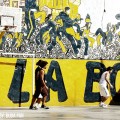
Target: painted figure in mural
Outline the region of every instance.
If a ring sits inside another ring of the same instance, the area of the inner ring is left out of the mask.
[[[86,15],[86,19],[85,19],[85,26],[80,29],[83,29],[83,34],[82,35],[85,39],[88,39],[89,43],[90,43],[89,46],[93,48],[93,45],[95,41],[95,39],[92,37],[91,36],[93,36],[93,33],[91,33],[90,29],[91,29],[91,24],[93,23],[91,22],[90,15],[88,14]],[[85,43],[87,48],[87,43]],[[86,42],[85,40],[84,42]],[[86,49],[88,49],[86,48]]]
[[[3,29],[0,29],[0,40],[2,37],[5,33],[5,28],[1,28]]]
[[[25,0],[25,22],[27,26],[27,32],[28,30],[27,39],[29,39],[35,30],[36,28],[35,22],[35,18],[34,13],[37,11],[39,11],[39,6],[36,5],[36,0]]]
[[[45,73],[46,65],[49,63],[47,61],[39,60],[36,64],[37,66],[38,64],[38,66],[35,71],[35,92],[32,99],[31,104],[29,109],[34,109],[33,104],[35,103],[39,96],[41,94],[43,97],[41,108],[44,108],[49,109],[49,108],[45,106],[45,102],[48,94],[48,87],[46,86],[45,79]]]
[[[77,14],[75,20],[75,24],[74,22],[73,27],[76,27],[76,32],[79,33],[79,36],[82,36],[83,32],[80,28],[81,20],[83,20],[83,17],[82,19],[80,14]]]
[[[84,58],[87,59],[88,57],[88,39],[90,38],[88,34],[90,33],[88,32],[86,36],[85,34],[87,33],[84,31],[90,31],[90,29],[89,25],[90,25],[88,21],[86,25],[84,26],[86,27],[82,27],[81,30],[79,26],[76,22],[74,25],[75,26],[77,26],[77,34],[78,32],[80,37],[81,36],[80,40],[77,41],[78,43],[77,47],[80,48],[81,48],[82,42],[81,43],[81,38],[83,38],[85,46],[84,54]],[[90,18],[85,18],[88,19],[90,20]]]
[[[69,16],[70,12],[70,8],[69,7],[65,7],[65,10],[59,13],[59,14],[55,19],[56,22],[61,19],[62,21],[63,26],[62,24],[61,26],[57,28],[57,37],[58,35],[59,39],[63,39],[61,38],[65,36],[69,41],[70,41],[74,51],[75,55],[77,55],[78,58],[79,56],[79,51],[76,44],[73,34],[74,34],[75,34],[75,32],[73,28],[73,26],[79,27],[74,23],[76,23],[78,19],[76,19],[72,20]],[[79,31],[80,34],[79,28],[76,29]],[[80,42],[76,43],[79,44],[79,43]],[[70,33],[74,33],[72,34]]]
[[[19,32],[13,32],[15,33],[11,32],[7,32],[5,35],[5,36],[2,37],[2,42],[1,46],[3,51],[6,52],[10,51],[9,52],[11,51],[12,52],[15,51],[13,52],[19,51],[19,47],[20,47],[23,40],[23,33]]]
[[[101,98],[100,107],[106,107],[108,106],[104,103],[108,98],[110,96],[107,86],[108,84],[112,89],[113,87],[113,86],[110,82],[110,75],[112,71],[113,68],[112,67],[108,67],[104,73],[103,71],[103,75],[102,73],[99,83],[100,90],[100,94]]]
[[[55,22],[51,21],[52,19],[52,14],[49,14],[46,18],[46,20],[45,20],[48,24],[50,26],[51,26],[49,31],[50,39],[50,44],[47,49],[47,54],[49,54],[49,53],[53,48],[56,44],[56,37],[57,35],[56,30],[56,26]],[[52,25],[50,25],[50,24],[51,24]]]
[[[22,40],[22,37],[20,32],[10,33],[6,35],[6,39],[8,39],[11,40],[11,45],[10,46],[11,48],[16,47],[16,48],[21,45],[20,44],[22,43],[20,42]],[[19,42],[20,42],[20,43]]]
[[[45,19],[45,23],[42,25],[40,30],[36,37],[36,43],[39,45],[40,44],[44,45],[43,37],[46,32],[50,33],[49,34],[51,43],[50,44],[47,49],[49,51],[53,50],[52,49],[56,44],[56,25],[54,21],[52,21],[52,14],[49,14]]]
[[[100,28],[99,27],[95,33],[95,37],[96,36],[100,35],[102,38],[102,43],[105,47],[107,42],[112,42],[113,39],[116,31],[116,26],[115,25],[111,25],[111,23],[108,23],[107,26],[107,31],[106,32],[102,32],[104,31]],[[100,44],[100,40],[101,39],[97,40],[98,46]]]
[[[40,31],[39,32],[36,37],[36,42],[38,45],[41,44],[43,45],[44,41],[43,42],[43,37],[44,33],[51,30],[52,29],[55,33],[55,24],[52,20],[52,14],[49,14],[45,19],[45,21],[41,27]]]
[[[2,49],[2,45],[4,44],[6,39],[5,40],[5,36],[4,36],[7,31],[8,33],[9,27],[7,26],[3,27],[0,29],[0,49]]]

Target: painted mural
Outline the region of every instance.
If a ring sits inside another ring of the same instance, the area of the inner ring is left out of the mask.
[[[22,8],[22,28],[21,32],[2,32],[1,30],[0,37],[0,57],[19,57],[19,55],[5,55],[1,53],[16,53],[35,54],[35,58],[47,58],[70,59],[109,59],[107,60],[116,59],[120,59],[120,14],[116,11],[116,15],[112,18],[116,20],[116,22],[105,20],[104,24],[105,28],[98,22],[104,21],[104,14],[107,13],[105,6],[110,4],[105,4],[105,0],[96,0],[96,4],[93,4],[93,6],[89,6],[91,0],[86,5],[85,0],[30,0],[3,0],[0,4],[2,6],[18,7]],[[97,16],[93,17],[95,10],[99,15],[98,16],[102,16],[101,19],[97,19]],[[98,5],[99,10],[90,9],[95,7],[94,5]],[[103,15],[98,11],[103,10]],[[29,55],[25,55],[25,57],[33,57]],[[100,9],[100,5],[104,7]],[[88,11],[93,11],[92,13]],[[111,10],[114,11],[114,9]]]

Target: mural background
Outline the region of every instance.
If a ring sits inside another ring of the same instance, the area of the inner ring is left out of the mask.
[[[7,32],[1,35],[0,45],[1,53],[1,57],[5,57],[2,53],[12,52],[13,53],[34,53],[37,58],[54,58],[75,59],[119,59],[120,43],[119,38],[120,40],[120,32],[119,25],[120,27],[119,6],[119,0],[115,2],[112,0],[88,0],[90,1],[84,0],[64,0],[66,1],[60,0],[25,0],[4,0],[0,4],[2,6],[6,6],[13,7],[22,8],[22,28],[21,32]],[[70,13],[65,12],[65,7],[70,7]],[[13,55],[9,55],[7,57],[20,57]],[[112,9],[110,8],[112,4]],[[32,57],[28,55],[27,57]],[[68,25],[70,22],[70,26]]]
[[[39,59],[43,59],[49,62],[48,68],[46,72],[46,77],[48,82],[49,90],[49,95],[47,101],[47,106],[69,106],[92,105],[98,105],[100,100],[98,82],[100,76],[100,72],[104,71],[106,67],[110,66],[114,66],[114,71],[111,76],[111,81],[114,86],[114,90],[110,90],[112,97],[110,97],[106,103],[111,104],[120,105],[120,92],[119,94],[120,84],[119,80],[120,78],[120,72],[119,74],[120,66],[119,60],[120,58],[120,28],[119,30],[120,23],[119,4],[119,0],[114,1],[112,0],[1,0],[0,5],[4,6],[22,8],[22,27],[21,32],[6,32],[0,31],[0,77],[0,92],[0,106],[29,106],[31,101],[32,95],[34,91],[34,81],[33,66],[36,67],[35,64]],[[34,57],[29,54],[35,54],[34,65],[32,61],[32,57]],[[24,53],[24,55],[12,54],[13,53]],[[102,68],[100,67],[105,66]]]
[[[46,76],[47,84],[49,87],[49,95],[47,101],[47,105],[52,106],[70,106],[91,105],[98,105],[100,100],[99,90],[99,86],[98,82],[101,74],[100,73],[105,70],[107,66],[113,66],[114,68],[113,72],[111,75],[111,82],[115,88],[110,90],[111,96],[107,101],[108,104],[112,104],[119,105],[120,103],[120,80],[120,65],[119,61],[112,61],[104,60],[104,64],[103,62],[102,64],[100,60],[93,60],[89,61],[85,60],[72,60],[64,59],[66,60],[58,59],[60,60],[48,59],[44,59],[42,60],[47,60],[49,64],[48,64],[46,72]],[[1,74],[0,83],[0,92],[1,90],[0,97],[0,106],[4,106],[10,107],[8,106],[18,107],[19,105],[24,106],[29,106],[31,101],[32,95],[34,91],[34,80],[32,77],[32,59],[30,58],[25,59],[9,58],[1,58],[0,61],[0,76]],[[21,65],[23,65],[23,74],[22,72]],[[39,60],[40,59],[35,59],[35,63]],[[22,73],[23,77],[20,77]],[[34,63],[34,65],[35,69],[36,67]]]

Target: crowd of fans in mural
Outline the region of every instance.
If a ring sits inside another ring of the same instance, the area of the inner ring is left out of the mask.
[[[106,27],[107,27],[107,31],[104,31],[100,28],[96,29],[96,33],[91,33],[90,29],[92,24],[89,13],[86,15],[85,22],[85,26],[81,27],[80,26],[81,21],[83,20],[80,15],[80,14],[76,15],[76,19],[73,19],[69,16],[70,12],[70,7],[65,7],[64,11],[60,11],[58,15],[53,19],[53,17],[52,13],[50,13],[46,16],[43,15],[44,20],[41,21],[43,21],[40,25],[39,20],[40,22],[39,18],[37,19],[34,18],[34,11],[39,9],[37,5],[33,5],[33,10],[32,8],[25,12],[25,20],[23,21],[22,32],[20,33],[13,33],[7,32],[3,35],[2,36],[2,42],[0,45],[1,49],[5,51],[6,52],[22,52],[27,53],[32,52],[40,54],[42,50],[46,56],[50,57],[55,51],[58,51],[57,46],[61,51],[56,53],[59,54],[63,53],[64,54],[63,58],[67,56],[68,57],[75,58],[92,59],[99,59],[103,56],[101,56],[102,53],[104,57],[108,56],[107,60],[108,59],[115,59],[118,55],[119,57],[120,36],[120,32],[115,32],[119,30],[120,23],[119,22],[114,25],[111,25],[111,23],[108,23]],[[111,48],[113,53],[114,52],[115,56],[113,57],[111,52]],[[110,47],[117,45],[115,49]],[[63,46],[67,50],[63,51]],[[96,54],[93,53],[97,53],[97,57]],[[61,42],[61,44],[58,43]]]

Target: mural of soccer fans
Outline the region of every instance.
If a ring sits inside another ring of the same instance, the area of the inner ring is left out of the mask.
[[[49,32],[51,42],[47,49],[48,51],[48,55],[49,53],[52,49],[54,45],[55,47],[56,43],[56,28],[55,23],[56,22],[52,21],[52,14],[50,14],[46,17],[45,22],[46,23],[44,23],[36,37],[36,42],[39,46],[39,44],[44,45],[43,36],[46,32]]]
[[[80,43],[79,41],[76,45],[76,41],[75,37],[76,39],[76,34],[74,28],[73,30],[73,26],[76,26],[78,31],[80,34],[80,27],[79,29],[78,25],[76,25],[77,19],[72,20],[69,16],[70,12],[70,7],[65,7],[64,11],[60,12],[58,16],[56,16],[55,21],[57,21],[61,19],[63,23],[63,26],[58,27],[57,30],[57,35],[59,38],[60,39],[61,39],[65,36],[70,42],[74,51],[75,56],[73,56],[74,58],[79,57],[80,57],[79,51],[77,47],[77,44],[81,44]],[[78,38],[80,39],[80,35]]]
[[[100,35],[99,39],[97,39],[98,46],[99,44],[100,46],[100,41],[102,36],[102,45],[106,46],[107,42],[111,42],[113,40],[116,30],[116,26],[115,25],[111,25],[111,23],[108,23],[107,26],[107,31],[105,32],[100,28],[99,27],[95,33],[96,36]]]
[[[25,3],[25,22],[27,26],[27,32],[28,30],[27,39],[30,39],[31,35],[32,35],[36,28],[35,22],[35,18],[34,13],[37,11],[39,11],[39,6],[36,5],[36,0],[32,1],[34,0],[26,0]]]
[[[83,36],[88,39],[89,43],[89,46],[93,48],[93,47],[95,40],[93,37],[93,35],[95,34],[91,33],[90,28],[91,30],[91,23],[92,25],[91,19],[89,14],[87,14],[85,20],[85,26],[80,29],[83,29]],[[91,38],[91,36],[92,36],[92,37]],[[86,41],[85,40],[85,42],[86,42]]]
[[[3,26],[5,27],[1,27],[0,30],[0,49],[2,49],[3,45],[4,44],[6,40],[5,37],[5,33],[7,33],[9,29],[9,27],[7,26]]]
[[[35,54],[35,57],[52,58],[66,58],[70,59],[74,58],[79,59],[113,59],[118,58],[119,54],[120,38],[119,28],[120,24],[120,16],[119,11],[117,11],[116,4],[114,4],[115,8],[112,10],[113,14],[110,10],[112,9],[107,8],[104,17],[101,12],[102,10],[102,4],[99,4],[99,8],[98,6],[95,12],[94,8],[99,3],[93,2],[89,2],[86,0],[83,3],[79,0],[50,0],[25,0],[27,1],[22,0],[18,6],[16,7],[21,8],[22,6],[22,19],[21,32],[14,31],[4,32],[0,32],[0,46],[1,52],[10,52],[31,53]],[[6,5],[6,6],[13,7],[13,3],[18,3],[16,2],[10,2],[7,6],[8,1],[3,1],[2,5]],[[89,9],[90,3],[92,7]],[[108,7],[109,2],[106,4]],[[101,0],[100,3],[104,3]],[[101,13],[98,15],[97,12]],[[28,55],[27,57],[32,57]],[[17,0],[19,4],[19,0]]]

